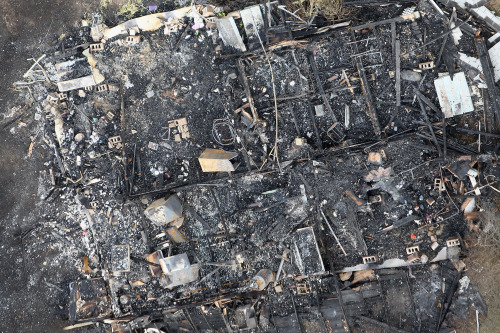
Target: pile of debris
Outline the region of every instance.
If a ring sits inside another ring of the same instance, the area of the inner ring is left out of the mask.
[[[486,315],[486,304],[464,276],[464,234],[478,229],[483,207],[498,190],[500,106],[497,83],[500,78],[500,20],[482,5],[485,1],[462,2],[425,0],[418,3],[386,1],[344,1],[344,6],[373,6],[373,12],[322,27],[314,19],[306,22],[276,1],[228,13],[219,7],[198,5],[132,19],[115,27],[107,27],[97,15],[92,23],[85,21],[75,35],[61,39],[54,54],[41,56],[15,85],[36,107],[35,119],[40,121],[28,153],[45,150],[46,174],[41,178],[39,191],[45,213],[47,235],[84,256],[71,262],[81,273],[81,278],[69,284],[68,329],[96,323],[110,325],[113,332],[236,332],[242,330],[273,332],[348,332],[353,331],[452,332],[451,314],[461,317],[469,304]],[[26,235],[33,238],[27,251],[38,251],[44,236]]]

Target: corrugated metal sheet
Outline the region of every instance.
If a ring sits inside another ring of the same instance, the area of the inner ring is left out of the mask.
[[[474,108],[469,89],[464,72],[454,73],[453,79],[448,75],[440,77],[434,81],[435,86],[439,101],[442,111],[446,118],[448,118],[470,112],[474,111]]]

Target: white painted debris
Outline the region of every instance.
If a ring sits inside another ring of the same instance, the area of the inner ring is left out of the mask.
[[[242,52],[246,52],[246,47],[244,44],[233,17],[226,17],[216,20],[217,28],[223,41],[226,46],[232,47]]]
[[[461,206],[461,210],[465,213],[470,213],[474,211],[476,206],[476,202],[475,197],[467,197],[464,201]]]
[[[463,72],[454,73],[453,81],[449,75],[445,75],[439,78],[434,81],[435,86],[442,112],[448,118],[470,112],[474,111],[474,108],[466,78]]]
[[[498,43],[488,50],[489,54],[494,71],[495,82],[498,82],[500,79],[500,43]]]
[[[254,6],[248,7],[240,11],[241,18],[243,22],[244,28],[248,38],[249,43],[259,43],[259,34],[262,40],[264,26],[264,22],[261,10],[259,4]]]
[[[159,29],[167,22],[169,18],[175,19],[175,18],[179,19],[185,17],[192,8],[190,7],[184,7],[173,11],[153,14],[133,19],[125,22],[115,27],[106,29],[102,33],[104,38],[107,39],[113,38],[122,35],[128,35],[130,29],[134,29],[136,28],[142,31],[154,31]]]
[[[454,43],[456,45],[458,45],[461,38],[463,34],[460,28],[456,28],[456,26],[455,22],[452,22],[450,25],[450,29],[452,29],[451,35]]]
[[[488,39],[488,43],[490,44],[494,44],[500,40],[500,32],[498,32],[496,33]]]

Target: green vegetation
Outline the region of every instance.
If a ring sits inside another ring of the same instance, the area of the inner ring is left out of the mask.
[[[136,13],[142,9],[142,0],[128,0],[128,2],[122,5],[118,11],[117,14],[127,19],[132,19],[135,15]],[[108,0],[103,0],[106,1]]]
[[[112,0],[101,0],[100,3],[100,7],[101,11],[105,9],[111,4]]]

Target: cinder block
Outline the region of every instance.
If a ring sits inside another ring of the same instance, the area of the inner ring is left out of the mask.
[[[447,247],[459,246],[460,244],[460,240],[457,238],[451,238],[446,241]]]
[[[108,140],[108,146],[111,150],[113,148],[120,149],[122,146],[122,141],[121,136],[117,136],[113,137],[110,137]]]
[[[90,44],[90,52],[95,52],[104,50],[104,44],[102,43],[96,43],[94,44]]]
[[[362,257],[363,261],[363,264],[369,264],[377,262],[377,256],[364,256]]]
[[[415,246],[407,247],[406,249],[406,253],[409,255],[416,253],[420,252],[419,251],[419,246],[417,245]]]
[[[420,260],[420,257],[418,253],[416,252],[408,256],[408,262],[411,263],[415,262]]]

